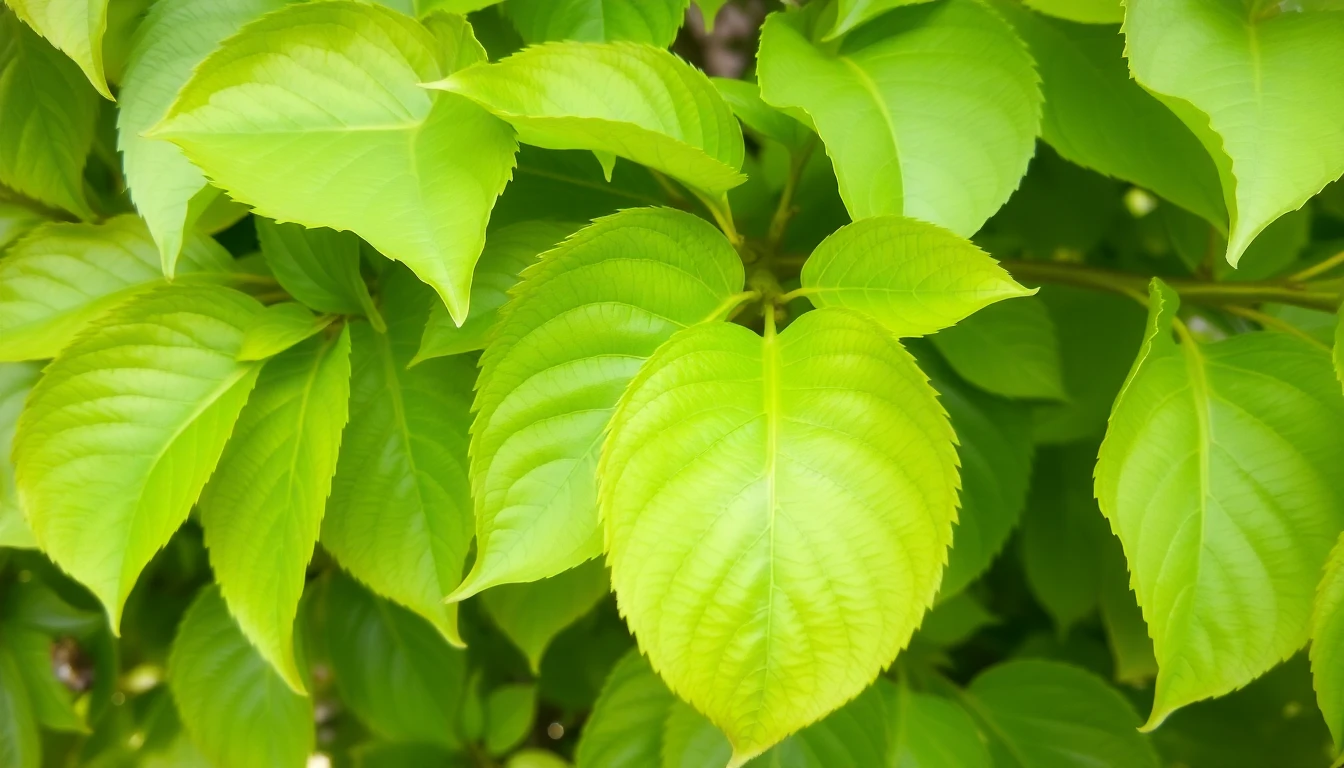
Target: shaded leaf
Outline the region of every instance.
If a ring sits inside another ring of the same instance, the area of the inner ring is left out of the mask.
[[[912,692],[904,685],[881,684],[887,703],[891,743],[886,765],[890,768],[988,768],[992,765],[989,752],[972,719],[962,707],[953,701],[925,693]]]
[[[237,356],[240,361],[254,361],[265,360],[281,353],[319,333],[331,324],[335,318],[329,316],[317,317],[302,305],[290,301],[269,306],[246,328],[243,342]]]
[[[109,100],[113,100],[104,70],[103,53],[103,38],[107,29],[109,0],[6,0],[9,7],[25,22],[76,63],[95,89]]]
[[[630,41],[664,48],[671,44],[682,23],[690,0],[646,0],[636,3],[619,0],[509,0],[504,7],[518,31],[528,44],[563,40],[593,42]]]
[[[13,441],[19,417],[29,392],[40,377],[42,367],[35,363],[0,363],[0,547],[18,547],[29,548],[37,546],[20,506],[14,479],[14,468],[11,458]]]
[[[360,240],[352,234],[323,228],[309,229],[293,224],[280,224],[264,218],[256,218],[256,227],[263,257],[281,286],[299,301],[320,312],[350,315],[364,315],[380,330],[385,330],[385,325],[373,302],[360,271]]]
[[[593,560],[552,577],[533,582],[501,585],[485,591],[481,598],[486,611],[508,638],[523,652],[535,674],[539,673],[541,660],[550,642],[563,630],[591,610],[610,590],[609,579],[603,561]]]
[[[1056,330],[1045,304],[1039,299],[1024,299],[990,306],[933,336],[931,341],[955,371],[969,382],[989,392],[1012,398],[1067,400],[1062,377],[1062,363]]]

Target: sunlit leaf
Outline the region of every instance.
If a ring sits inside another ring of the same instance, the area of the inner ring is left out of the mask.
[[[815,45],[809,36],[819,19],[815,4],[800,12],[771,14],[762,31],[758,72],[765,100],[775,106],[799,108],[811,116],[833,162],[845,204],[854,219],[893,213],[937,224],[968,237],[1005,202],[1026,169],[1039,127],[1041,96],[1031,58],[1010,27],[989,8],[972,0],[951,0],[896,9],[859,28],[837,45]]]
[[[471,273],[482,246],[489,213],[512,171],[516,146],[508,127],[465,99],[422,89],[418,84],[442,79],[456,58],[429,30],[410,18],[380,6],[343,1],[295,4],[248,25],[199,65],[163,120],[150,133],[155,138],[172,140],[219,187],[260,214],[281,221],[354,231],[387,257],[404,262],[437,291],[456,319],[466,319]]]
[[[94,88],[106,98],[113,99],[104,70],[103,53],[103,38],[107,29],[109,0],[7,0],[7,4],[19,17],[77,64]]]
[[[1207,345],[1197,343],[1176,319],[1177,294],[1154,279],[1147,334],[1131,375],[1117,400],[1096,470],[1096,495],[1123,544],[1140,606],[1153,638],[1159,669],[1150,728],[1182,705],[1238,689],[1302,646],[1308,637],[1314,585],[1344,520],[1344,433],[1335,427],[1344,419],[1344,400],[1324,350],[1294,335],[1275,333],[1245,334]]]
[[[563,40],[597,42],[631,41],[663,48],[671,44],[682,23],[690,0],[644,0],[637,2],[622,0],[510,0],[504,7],[518,31],[527,43]]]
[[[78,337],[49,368],[34,388],[19,422],[14,451],[19,494],[37,541],[46,554],[99,597],[116,629],[119,625],[122,608],[142,569],[186,518],[212,471],[259,373],[259,364],[235,361],[245,328],[262,308],[253,298],[225,288],[184,286],[159,289],[109,313],[97,331]]]
[[[678,332],[644,365],[620,403],[603,454],[601,504],[612,576],[619,603],[643,650],[671,686],[725,732],[733,743],[736,766],[821,718],[864,689],[908,641],[938,587],[955,516],[957,469],[951,429],[933,391],[911,357],[875,323],[852,311],[832,308],[805,313],[778,336],[769,325],[763,338],[737,324],[707,324]]]
[[[472,433],[472,477],[476,510],[477,557],[471,573],[453,597],[460,600],[496,584],[535,580],[557,574],[599,554],[603,547],[597,512],[597,464],[605,427],[617,401],[645,358],[676,330],[725,315],[743,284],[743,265],[725,238],[700,218],[668,209],[630,210],[607,217],[580,231],[528,270],[503,312],[481,361],[481,378]]]
[[[10,458],[14,436],[19,416],[29,392],[40,376],[41,366],[34,363],[0,363],[0,547],[36,547],[36,542],[20,507],[14,480],[14,467]]]

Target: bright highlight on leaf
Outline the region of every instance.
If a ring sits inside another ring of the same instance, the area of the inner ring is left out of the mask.
[[[1148,332],[1131,375],[1115,404],[1096,470],[1096,495],[1123,544],[1140,606],[1153,639],[1159,669],[1155,699],[1147,728],[1157,727],[1176,708],[1242,687],[1306,643],[1314,589],[1337,533],[1344,527],[1344,431],[1344,402],[1324,350],[1292,335],[1267,333],[1240,335],[1209,345],[1197,344],[1176,317],[1176,293],[1156,279],[1151,290]]]
[[[350,395],[350,340],[348,328],[328,337],[309,340],[267,362],[230,438],[220,462],[200,500],[200,517],[216,580],[243,633],[294,692],[307,693],[294,656],[293,627],[335,468]]]
[[[765,101],[776,106],[802,109],[811,116],[831,158],[846,207],[854,220],[891,213],[934,223],[968,237],[1005,202],[1026,169],[1039,127],[1041,96],[1031,58],[1010,27],[989,8],[973,0],[950,0],[898,9],[877,18],[835,44],[820,46],[810,41],[820,16],[812,10],[771,14],[763,27],[758,72]]]
[[[1231,222],[1226,258],[1234,267],[1255,237],[1279,216],[1296,209],[1344,172],[1344,98],[1339,97],[1334,73],[1344,70],[1344,12],[1339,8],[1317,10],[1307,3],[1289,8],[1267,3],[1230,4],[1216,0],[1134,0],[1128,3],[1124,29],[1130,70],[1141,85],[1158,95],[1198,136],[1217,165]]]
[[[101,224],[50,223],[35,230],[0,258],[0,360],[13,361],[56,357],[77,334],[112,308],[145,291],[164,284],[157,252],[144,223],[132,215],[115,217]],[[233,268],[228,254],[210,239],[197,236],[189,241],[182,258],[182,273],[222,281]]]
[[[707,77],[669,52],[638,44],[549,43],[529,48],[496,64],[469,68],[427,86],[467,96],[514,126],[521,142],[551,149],[586,149],[607,152],[640,163],[677,179],[715,199],[745,180],[740,172],[745,154],[741,131],[733,115]]]
[[[864,689],[906,643],[938,588],[956,513],[957,470],[952,431],[931,387],[910,356],[872,321],[845,309],[824,309],[804,314],[779,336],[769,324],[764,338],[733,324],[707,324],[677,333],[646,363],[622,400],[603,453],[601,505],[614,587],[623,613],[646,654],[670,685],[730,736],[736,766],[830,712]]]
[[[77,64],[94,88],[107,99],[112,99],[104,69],[103,52],[104,35],[107,29],[109,0],[7,0],[7,4],[19,17]]]
[[[107,315],[97,333],[81,336],[50,366],[33,391],[19,423],[14,450],[20,499],[41,549],[98,597],[117,629],[123,605],[142,569],[185,519],[216,464],[261,368],[234,360],[246,326],[262,309],[254,299],[225,288],[183,286],[162,289]]]
[[[535,580],[556,575],[602,553],[597,511],[597,467],[603,434],[616,403],[645,358],[677,330],[726,315],[743,285],[743,266],[726,239],[704,220],[671,209],[640,209],[607,216],[576,234],[527,271],[497,324],[492,343],[481,358],[481,378],[472,433],[472,485],[476,508],[477,557],[471,572],[451,598],[459,601],[494,585]]]
[[[884,216],[857,221],[838,230],[819,245],[806,262],[801,275],[802,293],[817,307],[836,306],[858,310],[874,318],[896,336],[923,336],[953,325],[992,303],[1035,293],[1019,285],[994,260],[976,246],[938,226],[895,216]]]
[[[118,149],[122,154],[130,195],[160,250],[165,275],[172,277],[183,243],[211,202],[219,197],[219,188],[208,186],[206,178],[175,144],[142,136],[163,117],[196,66],[244,24],[286,5],[288,0],[164,0],[154,3],[140,27],[119,94]]]
[[[465,99],[424,90],[417,85],[448,75],[447,62],[456,60],[422,24],[381,6],[341,1],[296,4],[245,26],[198,67],[161,123],[150,131],[151,137],[171,140],[229,196],[276,220],[353,231],[390,258],[404,262],[437,291],[457,321],[466,319],[472,270],[481,251],[490,210],[511,174],[516,146],[508,127]]]

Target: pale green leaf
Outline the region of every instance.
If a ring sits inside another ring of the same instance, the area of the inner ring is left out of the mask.
[[[765,103],[761,96],[759,84],[749,81],[716,77],[711,80],[735,115],[747,129],[762,137],[778,141],[795,152],[803,148],[815,135],[810,127],[795,117]]]
[[[939,595],[941,601],[958,593],[987,570],[1003,547],[1022,514],[1025,505],[1032,463],[1031,414],[1026,406],[981,391],[960,381],[936,355],[919,353],[920,366],[930,378],[957,436],[962,485],[958,520]]]
[[[8,12],[0,8],[0,182],[29,198],[66,210],[85,220],[93,217],[84,194],[83,169],[92,146],[99,98],[75,65]]]
[[[866,22],[888,11],[903,6],[921,3],[930,0],[836,0],[836,17],[834,23],[823,39],[829,41],[839,37]]]
[[[508,684],[491,691],[486,701],[486,714],[485,745],[489,754],[497,756],[508,753],[523,741],[532,728],[537,706],[537,692],[535,686],[526,684]]]
[[[757,71],[765,100],[774,106],[800,108],[811,116],[832,160],[847,209],[854,220],[891,213],[931,222],[968,237],[1006,201],[1022,176],[1035,149],[1042,100],[1031,58],[1008,24],[976,0],[952,0],[895,9],[850,34],[837,45],[820,46],[810,41],[811,29],[820,21],[812,6],[800,12],[771,14],[763,28]]]
[[[1118,24],[1124,19],[1124,7],[1121,0],[1023,0],[1024,4],[1040,12],[1075,22],[1090,24]]]
[[[183,155],[182,150],[172,143],[143,136],[165,114],[197,65],[247,22],[287,4],[288,0],[162,0],[155,2],[141,24],[130,56],[119,96],[117,147],[122,154],[127,184],[136,209],[145,220],[159,248],[164,274],[172,276],[184,241],[202,215],[219,196],[219,189],[207,186],[206,176]]]
[[[683,21],[690,0],[641,0],[637,3],[626,0],[509,0],[503,7],[516,28],[527,43],[565,40],[591,42],[631,41],[665,48],[672,43]]]
[[[891,744],[885,768],[988,768],[992,765],[989,752],[972,719],[963,708],[953,701],[925,693],[912,692],[906,685],[882,684],[887,702]]]
[[[217,587],[209,586],[201,591],[181,621],[168,663],[168,683],[183,723],[193,742],[216,768],[302,768],[315,745],[313,701],[293,692],[250,644],[229,613]]]
[[[1051,617],[1060,636],[1065,637],[1073,626],[1096,610],[1100,599],[1104,547],[1111,534],[1092,494],[1092,471],[1095,461],[1095,444],[1084,443],[1043,450],[1037,458],[1028,505],[1023,518],[1020,538],[1023,569],[1033,594]]]
[[[1077,768],[1081,766],[1125,766],[1129,768],[1158,768],[1159,762],[1145,736],[1135,731],[1140,721],[1129,701],[1098,678],[1082,669],[1058,662],[1027,660],[1002,663],[979,675],[966,690],[967,707],[985,724],[995,768]]]
[[[375,332],[366,322],[351,323],[352,373],[349,424],[344,433],[338,465],[320,541],[352,575],[379,593],[427,618],[447,639],[458,644],[457,607],[441,601],[460,582],[473,528],[467,457],[470,398],[475,376],[471,359],[462,356],[426,361],[407,371],[435,295],[405,269],[388,269],[382,280],[382,311],[389,325],[386,335]]]
[[[552,577],[533,582],[501,585],[483,592],[482,599],[485,610],[500,629],[525,655],[534,674],[539,674],[541,660],[547,648],[556,635],[593,609],[610,591],[609,579],[603,561],[593,560]]]
[[[1123,544],[1140,606],[1153,639],[1159,669],[1150,728],[1180,706],[1238,689],[1301,647],[1308,637],[1313,588],[1344,518],[1344,433],[1336,427],[1344,420],[1344,401],[1325,350],[1297,336],[1278,333],[1248,333],[1205,346],[1194,342],[1175,318],[1177,294],[1154,279],[1147,334],[1131,373],[1115,405],[1096,471],[1096,496]],[[1173,325],[1183,339],[1178,346],[1172,335]]]
[[[804,265],[801,277],[802,292],[818,307],[837,306],[858,310],[872,317],[897,336],[922,336],[953,325],[987,306],[1005,299],[1030,295],[1035,292],[1021,286],[987,254],[968,241],[936,225],[896,216],[883,216],[860,220],[841,228],[818,245]]]
[[[509,292],[517,283],[523,270],[535,262],[539,254],[548,250],[579,228],[577,224],[557,222],[533,221],[511,225],[489,233],[472,281],[471,308],[468,318],[459,328],[441,304],[436,304],[432,310],[414,362],[483,349],[498,318],[500,309],[507,301]]]
[[[1124,41],[1116,27],[1078,24],[1042,17],[1010,0],[994,4],[1014,26],[1035,57],[1045,98],[1041,135],[1061,156],[1076,164],[1137,184],[1196,214],[1226,231],[1227,214],[1216,166],[1195,135],[1170,110],[1131,79],[1123,55]],[[1075,21],[1087,21],[1093,6],[1104,6],[1115,18],[1096,21],[1120,22],[1121,10],[1119,0],[1036,0],[1026,3],[1050,14],[1073,16]]]
[[[374,305],[360,271],[360,241],[354,235],[325,228],[309,229],[293,224],[280,224],[264,218],[256,218],[256,227],[262,254],[276,279],[288,293],[315,310],[330,313],[367,316],[377,329],[386,330],[383,321]]]
[[[1341,307],[1339,314],[1339,320],[1335,331],[1332,357],[1336,374],[1342,385],[1344,385],[1344,307]]]
[[[12,653],[19,669],[21,681],[26,688],[34,716],[39,725],[46,729],[77,733],[87,733],[88,729],[83,718],[75,708],[73,692],[54,673],[53,638],[41,632],[17,626],[6,626],[0,641],[0,646]]]
[[[456,601],[498,584],[536,580],[557,574],[602,553],[602,536],[598,525],[596,469],[604,430],[620,396],[644,360],[677,330],[725,315],[743,284],[743,264],[725,238],[704,220],[672,209],[636,209],[605,217],[571,237],[528,271],[503,310],[492,340],[481,359],[481,378],[472,433],[472,479],[476,510],[477,557],[470,575],[453,596]]]
[[[423,0],[423,5],[434,6],[421,21],[446,51],[444,58],[446,70],[450,72],[483,62],[488,61],[488,54],[480,42],[476,39],[473,26],[462,14],[467,11],[449,11],[436,8],[446,4],[432,0]]]
[[[218,466],[200,500],[200,517],[217,584],[244,634],[294,691],[303,694],[306,690],[294,657],[293,627],[335,468],[350,396],[350,340],[348,327],[339,334],[304,342],[267,363],[240,417]]]
[[[218,186],[261,215],[310,227],[328,226],[353,231],[387,257],[404,262],[437,291],[456,319],[466,318],[471,273],[482,246],[489,212],[512,172],[516,144],[508,127],[465,99],[420,89],[419,84],[449,75],[445,59],[456,59],[429,30],[410,18],[380,6],[341,1],[295,4],[248,24],[199,65],[162,122],[150,134],[173,141]]]
[[[14,481],[14,472],[11,453],[14,436],[18,420],[29,392],[41,375],[41,366],[36,363],[0,363],[0,547],[12,547],[31,548],[37,546],[20,506]]]
[[[933,344],[957,373],[971,383],[987,391],[1011,398],[1057,400],[1067,399],[1062,377],[1060,349],[1055,327],[1043,302],[1037,298],[995,304],[932,336]]]
[[[331,315],[316,317],[305,307],[292,301],[268,306],[245,330],[244,339],[237,356],[241,362],[265,360],[279,354],[322,331],[336,319]]]
[[[1199,136],[1217,166],[1231,223],[1226,259],[1234,266],[1256,235],[1275,219],[1301,205],[1344,172],[1344,99],[1338,95],[1336,73],[1344,69],[1344,12],[1337,10],[1287,9],[1279,5],[1230,3],[1219,0],[1129,0],[1125,20],[1125,50],[1134,79],[1161,98]]]
[[[642,649],[671,686],[730,736],[736,766],[832,711],[864,689],[908,641],[938,589],[956,514],[957,463],[950,424],[914,360],[874,322],[850,310],[830,308],[803,314],[779,336],[768,323],[764,339],[740,325],[716,323],[689,328],[672,337],[642,368],[621,401],[604,449],[600,500],[612,577],[619,603]]]
[[[427,87],[463,94],[512,124],[521,142],[551,149],[584,149],[608,152],[658,170],[716,198],[745,180],[740,171],[745,153],[741,130],[728,106],[705,75],[667,51],[634,43],[567,43],[535,45],[498,63],[465,69]]]
[[[39,728],[15,657],[4,645],[0,645],[0,766],[7,768],[39,768],[42,763],[41,745]]]
[[[109,100],[113,100],[104,70],[103,53],[103,40],[108,24],[108,0],[5,0],[14,13],[76,63],[96,90]]]
[[[1337,544],[1332,551],[1317,591],[1311,630],[1311,662],[1317,701],[1333,736],[1336,752],[1340,751],[1344,742],[1344,656],[1340,655],[1344,647],[1344,548]]]
[[[544,750],[529,748],[517,751],[510,757],[504,768],[571,768],[570,764],[558,755]]]
[[[54,358],[79,332],[108,311],[144,291],[164,284],[156,248],[144,224],[136,216],[124,215],[96,224],[49,223],[38,228],[0,257],[0,361]],[[221,276],[233,269],[228,253],[210,239],[194,235],[188,242],[182,258],[182,272]]]
[[[428,743],[451,749],[460,746],[455,726],[467,689],[466,655],[448,645],[429,623],[408,611],[373,595],[344,575],[334,574],[317,606],[322,615],[319,626],[327,641],[336,684],[342,699],[369,729],[389,740]]]
[[[118,628],[122,607],[141,570],[183,522],[214,467],[260,370],[258,365],[235,361],[245,328],[262,308],[253,298],[225,288],[180,286],[160,289],[109,313],[97,331],[78,337],[47,370],[30,394],[15,435],[14,453],[19,494],[38,544],[49,557],[93,592],[107,609],[113,629]]]
[[[662,726],[677,700],[639,652],[631,649],[613,668],[591,713],[581,732],[575,755],[576,768],[649,768],[662,765]]]

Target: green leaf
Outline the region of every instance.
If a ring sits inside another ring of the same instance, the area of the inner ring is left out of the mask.
[[[1344,644],[1344,550],[1337,544],[1332,551],[1326,564],[1325,571],[1317,592],[1311,628],[1311,664],[1318,704],[1329,726],[1337,754],[1344,746],[1344,657],[1340,657]]]
[[[1233,267],[1257,234],[1278,217],[1301,206],[1328,183],[1344,175],[1344,136],[1337,127],[1344,123],[1344,100],[1334,91],[1334,73],[1344,69],[1344,12],[1306,9],[1288,11],[1266,4],[1229,4],[1215,0],[1133,0],[1126,5],[1125,50],[1134,79],[1161,98],[1201,140],[1218,168],[1224,199],[1231,220],[1226,259]]]
[[[988,768],[992,765],[989,752],[972,719],[963,708],[954,702],[931,694],[914,692],[904,685],[882,684],[887,703],[891,744],[887,764],[891,768]]]
[[[503,7],[525,41],[531,44],[561,40],[592,42],[630,41],[665,48],[672,43],[684,19],[690,0],[646,0],[636,3],[619,0],[509,0]]]
[[[974,385],[993,393],[1012,398],[1058,400],[1067,399],[1062,377],[1060,348],[1054,325],[1044,303],[1037,298],[995,304],[932,336],[933,344],[957,373]]]
[[[803,314],[779,336],[768,321],[764,339],[741,326],[717,322],[680,331],[646,362],[620,402],[603,452],[601,506],[613,585],[639,645],[670,685],[726,733],[734,746],[734,765],[741,765],[791,733],[818,720],[864,689],[907,642],[937,591],[952,534],[958,481],[953,433],[932,389],[909,355],[874,322],[845,309],[823,309]]]
[[[1311,594],[1338,531],[1344,526],[1344,434],[1336,427],[1344,418],[1344,401],[1325,352],[1307,340],[1281,333],[1251,333],[1208,345],[1197,344],[1176,320],[1177,295],[1155,278],[1152,286],[1147,334],[1129,378],[1117,400],[1096,470],[1096,496],[1123,544],[1140,606],[1153,638],[1159,668],[1150,729],[1180,706],[1239,688],[1302,646],[1307,639],[1312,607]],[[1179,346],[1172,337],[1173,326],[1182,338]]]
[[[528,270],[502,313],[492,341],[481,358],[481,378],[472,433],[472,479],[476,510],[477,557],[471,573],[450,599],[460,600],[498,584],[536,580],[555,575],[602,553],[597,510],[597,466],[604,430],[619,398],[645,358],[677,330],[725,315],[743,284],[743,264],[725,238],[704,220],[670,209],[636,209],[603,218],[576,234]]]
[[[1074,768],[1081,765],[1122,765],[1137,768],[1158,768],[1159,762],[1145,736],[1135,730],[1140,720],[1127,700],[1095,676],[1071,665],[1048,661],[1022,660],[1000,664],[979,675],[966,690],[965,701],[972,712],[985,725],[995,768]]]
[[[944,600],[955,595],[986,571],[1003,547],[1022,514],[1026,501],[1032,463],[1031,414],[1025,405],[988,394],[962,383],[934,354],[919,354],[919,364],[928,376],[950,418],[957,440],[962,484],[958,520],[938,598]]]
[[[605,179],[591,152],[578,150],[554,151],[523,145],[520,149],[514,181],[506,188],[492,216],[492,223],[499,226],[536,220],[543,211],[550,220],[585,222],[632,207],[667,205],[672,201],[666,189],[657,182],[647,168],[631,163],[618,163],[610,183]]]
[[[575,756],[576,768],[642,768],[662,765],[662,725],[677,700],[639,652],[631,649],[613,668],[581,733]]]
[[[716,198],[745,180],[740,173],[745,152],[740,128],[728,107],[705,75],[667,51],[635,43],[569,43],[535,45],[498,63],[465,69],[427,87],[464,94],[514,126],[521,142],[551,149],[584,149],[608,152],[658,170]],[[602,82],[602,89],[593,90],[592,82]]]
[[[761,96],[758,83],[741,80],[715,77],[711,81],[743,125],[749,130],[762,137],[778,141],[794,152],[802,148],[814,137],[813,130],[797,118],[765,103]]]
[[[200,516],[215,578],[243,633],[295,692],[307,692],[294,658],[293,626],[336,466],[350,395],[350,336],[348,327],[339,334],[304,342],[267,363],[226,447],[219,465],[200,499]]]
[[[484,591],[482,600],[486,611],[499,628],[526,656],[534,675],[539,674],[542,656],[556,635],[593,609],[610,591],[609,579],[603,561],[593,560],[555,576],[533,582],[503,585]]]
[[[264,765],[279,768],[302,768],[315,745],[313,701],[293,692],[252,646],[231,617],[217,586],[204,587],[181,621],[168,663],[168,683],[185,727],[197,747],[217,768],[253,768]]]
[[[1022,524],[1021,538],[1023,570],[1033,594],[1051,617],[1061,638],[1076,624],[1098,608],[1101,590],[1103,552],[1111,533],[1093,497],[1091,486],[1096,444],[1083,444],[1045,450],[1038,456],[1031,486],[1032,490]]]
[[[968,237],[1005,202],[1021,178],[1034,151],[1042,100],[1030,56],[1008,25],[989,8],[973,0],[952,0],[895,9],[850,34],[839,45],[817,46],[808,37],[818,18],[811,8],[798,12],[772,14],[764,24],[758,61],[763,96],[770,105],[803,109],[811,116],[833,162],[844,202],[854,220],[885,214],[897,214],[934,223]]]
[[[51,223],[39,227],[0,257],[0,360],[9,361],[52,358],[62,351],[79,333],[110,310],[146,290],[164,285],[157,252],[143,221],[126,214],[98,224]],[[228,253],[207,237],[195,236],[189,240],[183,255],[182,272],[225,275],[233,268]]]
[[[874,18],[895,8],[930,1],[928,0],[836,0],[836,20],[823,39],[827,41],[833,40]]]
[[[488,754],[498,756],[508,753],[523,741],[532,728],[537,706],[535,686],[526,684],[511,684],[502,686],[491,692],[486,702],[486,720],[485,743]]]
[[[571,768],[570,764],[562,758],[555,754],[544,750],[530,748],[521,750],[510,756],[505,768]]]
[[[16,196],[11,197],[0,187],[0,253],[41,224],[49,220],[48,216],[29,205]]]
[[[83,168],[93,143],[99,98],[72,62],[51,47],[9,13],[0,8],[0,183],[36,200],[65,210],[87,220],[93,216],[84,195]]]
[[[1130,587],[1129,573],[1119,539],[1106,535],[1100,555],[1100,594],[1099,599],[1102,619],[1114,665],[1114,680],[1134,686],[1144,686],[1156,676],[1158,669],[1151,639],[1135,594]]]
[[[16,15],[77,64],[94,88],[108,100],[113,100],[104,71],[103,52],[103,40],[108,24],[108,0],[6,0]]]
[[[164,115],[197,66],[227,38],[232,36],[247,22],[286,5],[289,0],[162,0],[154,3],[139,29],[119,95],[117,146],[123,157],[127,185],[137,210],[145,220],[159,249],[164,275],[173,276],[184,241],[210,204],[219,197],[219,189],[207,185],[206,176],[172,143],[143,136]]]
[[[248,24],[199,65],[152,136],[171,140],[222,189],[263,216],[310,226],[351,230],[389,258],[404,262],[435,289],[458,321],[466,318],[471,271],[480,253],[491,208],[511,173],[516,145],[508,127],[465,99],[424,90],[417,84],[442,79],[457,56],[416,21],[383,7],[345,1],[295,4]]]
[[[34,363],[0,363],[0,547],[14,547],[31,548],[37,545],[20,506],[14,480],[14,471],[11,454],[15,431],[26,398],[41,374],[41,365]]]
[[[922,642],[937,647],[955,646],[965,642],[981,629],[999,623],[998,618],[989,612],[982,604],[964,591],[947,598],[946,585],[940,595],[940,600],[926,615],[911,645]]]
[[[318,317],[302,305],[290,301],[269,306],[246,328],[243,342],[237,356],[241,362],[266,360],[287,350],[327,328],[336,319],[331,316]]]
[[[1332,358],[1337,378],[1344,386],[1344,306],[1339,311],[1339,323],[1335,330]]]
[[[874,318],[897,336],[922,336],[953,325],[994,302],[1035,293],[1016,283],[994,260],[972,243],[935,225],[895,216],[880,216],[847,224],[825,239],[805,262],[801,276],[802,292],[818,307],[837,306],[858,310]]]
[[[1124,40],[1113,26],[1075,24],[1035,14],[1015,2],[996,2],[994,7],[1008,19],[1030,48],[1041,75],[1041,89],[1046,98],[1041,123],[1041,135],[1060,155],[1077,164],[1144,187],[1227,231],[1227,208],[1214,163],[1195,136],[1169,109],[1130,78],[1123,54]],[[1120,22],[1121,8],[1117,0],[1032,0],[1026,3],[1038,10],[1083,21]],[[1105,11],[1114,15],[1113,20],[1093,11]]]
[[[7,768],[39,768],[42,763],[40,732],[23,680],[17,661],[11,651],[0,644],[0,766]]]
[[[1119,0],[1023,0],[1024,4],[1040,12],[1071,21],[1087,24],[1118,24],[1124,19],[1124,4]]]
[[[727,4],[729,0],[695,0],[695,4],[702,13],[705,29],[707,33],[712,33],[717,15],[723,6]]]
[[[473,277],[470,312],[466,322],[459,327],[439,303],[433,307],[421,341],[420,348],[412,364],[431,358],[453,355],[483,349],[498,318],[500,308],[507,302],[509,293],[517,283],[523,270],[535,262],[539,254],[548,250],[580,227],[574,223],[532,221],[501,228],[490,233]]]
[[[82,716],[76,711],[71,690],[57,678],[53,671],[53,638],[41,632],[26,628],[6,626],[4,634],[0,639],[0,651],[12,653],[20,674],[21,684],[26,688],[35,719],[42,728],[75,733],[87,733],[88,729]]]
[[[262,309],[253,298],[225,288],[176,286],[152,292],[106,315],[98,331],[78,337],[47,370],[32,392],[19,422],[14,451],[19,492],[37,541],[46,554],[99,597],[116,630],[125,601],[142,569],[186,518],[216,464],[259,372],[259,366],[235,361],[245,328]]]
[[[293,224],[283,224],[257,217],[256,226],[263,257],[281,286],[295,298],[317,311],[328,313],[367,316],[378,330],[385,330],[385,325],[373,302],[360,271],[360,241],[354,235],[325,228],[309,229]]]
[[[376,592],[426,617],[448,641],[459,644],[456,606],[441,601],[460,581],[472,533],[471,497],[467,473],[467,452],[470,398],[475,377],[471,359],[460,356],[427,361],[407,371],[435,295],[406,270],[397,268],[383,274],[382,299],[389,332],[380,335],[364,322],[351,323],[352,358],[350,422],[344,433],[337,470],[321,533],[321,541],[345,569]]]
[[[388,740],[429,743],[455,750],[460,744],[455,727],[467,687],[467,672],[464,653],[450,647],[428,622],[407,610],[374,596],[346,576],[334,573],[318,606],[323,615],[319,626],[328,643],[334,675],[341,698],[372,731]]]
[[[1070,397],[1066,403],[1034,405],[1034,436],[1037,442],[1049,444],[1070,443],[1085,439],[1098,440],[1106,426],[1107,418],[1132,362],[1132,350],[1137,349],[1142,340],[1144,317],[1143,309],[1128,297],[1062,286],[1047,286],[1039,294],[1049,311],[1059,337],[1064,386]]]

